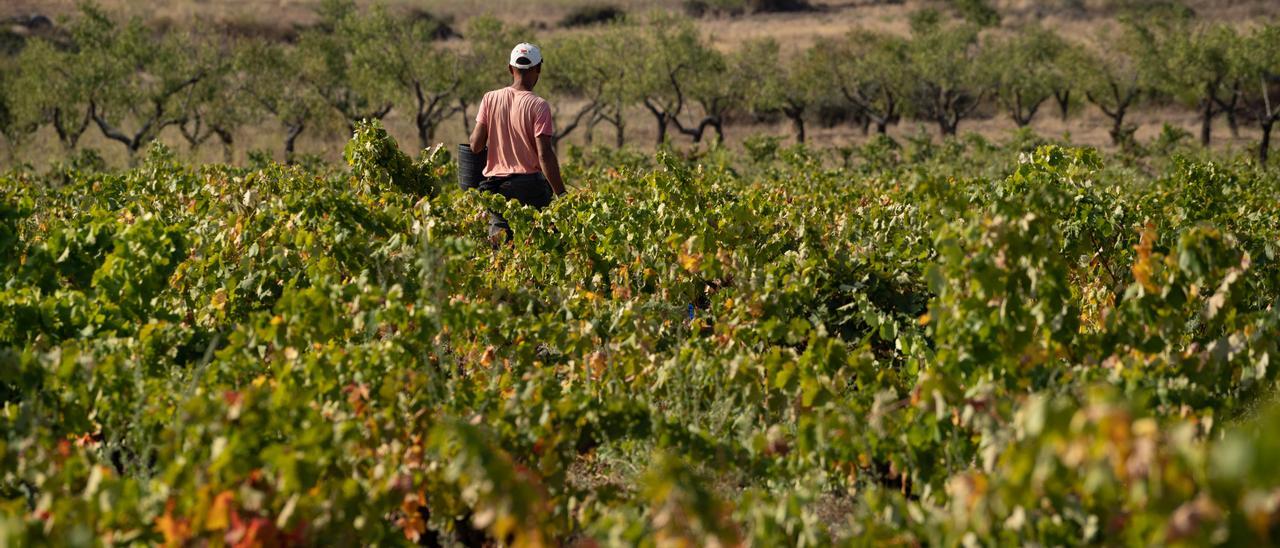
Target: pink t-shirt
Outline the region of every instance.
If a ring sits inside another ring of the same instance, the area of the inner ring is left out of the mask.
[[[536,136],[554,134],[552,113],[548,103],[530,91],[518,91],[511,86],[486,93],[479,106],[476,122],[487,126],[487,164],[482,175],[489,177],[536,173],[541,171],[537,150]]]

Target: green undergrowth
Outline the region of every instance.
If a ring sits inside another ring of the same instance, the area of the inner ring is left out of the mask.
[[[447,153],[438,150],[413,161],[372,125],[347,147],[347,168],[189,166],[156,147],[136,169],[116,173],[68,165],[49,174],[14,171],[0,180],[0,533],[15,544],[376,544],[457,542],[538,545],[592,539],[603,544],[1071,544],[1266,543],[1280,535],[1279,413],[1268,405],[1280,353],[1280,176],[1241,160],[1173,156],[1142,164],[1060,144],[953,141],[938,145],[881,140],[843,153],[757,142],[746,157],[718,149],[696,153],[570,152],[566,173],[577,188],[541,212],[457,189]],[[485,240],[486,207],[505,211],[517,236],[494,252]]]

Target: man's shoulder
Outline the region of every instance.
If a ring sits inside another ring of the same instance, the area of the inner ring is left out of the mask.
[[[513,95],[515,91],[510,86],[496,89],[489,91],[484,94],[484,98],[488,99],[512,95]]]
[[[509,86],[502,88],[493,90],[485,93],[484,96],[487,102],[491,102],[492,98],[503,96],[510,96],[515,103],[527,104],[537,109],[550,108],[548,101],[535,93],[530,91],[517,90]]]
[[[533,92],[528,92],[524,94],[524,100],[526,100],[533,106],[537,108],[549,108],[549,104],[547,100],[538,95]]]

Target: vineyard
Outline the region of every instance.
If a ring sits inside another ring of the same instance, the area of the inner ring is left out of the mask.
[[[439,148],[410,159],[377,123],[360,126],[345,152],[347,165],[188,166],[154,145],[134,169],[117,173],[77,161],[43,172],[14,170],[0,178],[0,525],[2,542],[15,545],[186,544],[677,545],[1270,543],[1280,536],[1280,410],[1271,405],[1280,350],[1280,177],[1250,161],[1182,153],[1138,159],[1024,138],[1000,145],[974,137],[937,144],[876,139],[847,155],[757,138],[741,154],[714,147],[696,152],[569,151],[565,178],[579,186],[541,212],[456,189],[454,162]],[[485,240],[485,207],[506,211],[517,241],[494,251]]]

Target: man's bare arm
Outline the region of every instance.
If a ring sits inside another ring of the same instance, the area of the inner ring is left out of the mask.
[[[537,146],[539,159],[542,171],[550,184],[554,193],[560,195],[565,193],[565,189],[561,175],[560,168],[554,146],[553,138],[549,135],[541,135],[537,137]]]
[[[473,130],[469,143],[472,152],[478,154],[485,149],[487,145],[488,129],[486,125],[482,123],[477,123]]]

